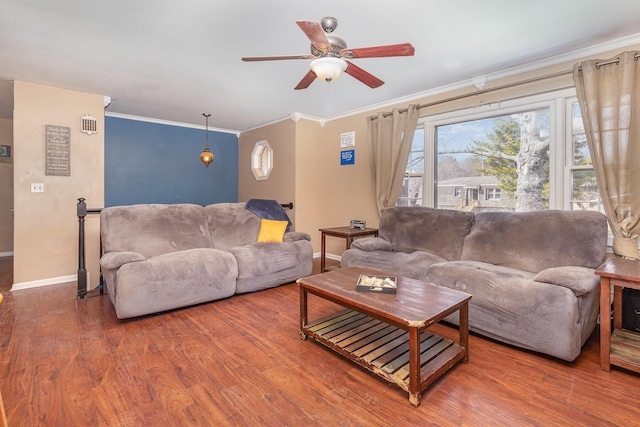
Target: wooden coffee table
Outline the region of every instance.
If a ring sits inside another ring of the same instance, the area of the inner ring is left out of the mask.
[[[397,276],[397,294],[384,294],[356,291],[356,284],[360,275],[389,276],[394,274],[359,267],[350,267],[299,279],[300,295],[300,328],[302,340],[309,337],[321,343],[354,362],[408,392],[410,404],[419,406],[422,391],[459,361],[468,363],[468,305],[471,295],[462,292],[407,278]],[[458,343],[429,333],[428,328],[458,310],[460,315],[459,338]],[[345,308],[331,315],[308,322],[308,293],[335,303]]]

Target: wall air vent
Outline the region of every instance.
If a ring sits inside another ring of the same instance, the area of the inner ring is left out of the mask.
[[[85,115],[81,117],[81,131],[90,135],[93,134],[97,133],[97,120],[94,116],[90,115]]]

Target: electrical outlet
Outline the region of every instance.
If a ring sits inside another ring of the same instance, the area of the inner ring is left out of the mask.
[[[44,192],[44,184],[42,183],[31,183],[31,192]]]

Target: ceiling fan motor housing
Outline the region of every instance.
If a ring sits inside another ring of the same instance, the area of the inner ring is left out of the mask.
[[[334,34],[327,34],[326,36],[331,46],[331,50],[326,52],[323,51],[316,48],[313,43],[310,46],[311,54],[317,57],[332,56],[341,57],[341,51],[347,48],[347,45],[345,40],[339,36]]]

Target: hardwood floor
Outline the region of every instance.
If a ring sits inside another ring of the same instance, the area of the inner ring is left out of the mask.
[[[12,283],[11,258],[0,258],[0,290],[6,299],[0,307],[0,365],[1,391],[10,426],[211,426],[215,425],[268,426],[563,426],[638,425],[640,421],[640,375],[614,368],[608,373],[600,370],[598,332],[589,339],[580,357],[571,364],[507,346],[475,335],[470,336],[470,363],[457,365],[424,392],[419,408],[410,406],[406,393],[358,367],[317,343],[301,340],[298,332],[299,300],[295,283],[167,313],[122,322],[117,320],[107,296],[75,299],[75,283],[9,292]],[[332,304],[310,296],[310,318],[328,313],[335,308]],[[436,325],[442,332],[451,332],[447,326]]]

